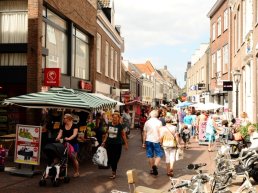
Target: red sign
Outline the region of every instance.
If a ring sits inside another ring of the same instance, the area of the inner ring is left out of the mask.
[[[89,82],[88,82],[81,80],[80,83],[80,88],[84,90],[91,91],[92,91],[92,84]]]
[[[45,68],[44,71],[44,86],[52,86],[57,87],[61,86],[61,69],[59,68]]]

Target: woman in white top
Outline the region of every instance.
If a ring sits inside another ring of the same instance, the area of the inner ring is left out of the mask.
[[[179,146],[179,134],[177,131],[177,126],[176,128],[177,122],[172,122],[173,118],[173,116],[169,113],[168,112],[165,118],[166,125],[161,128],[161,137],[162,145],[164,149],[165,154],[165,158],[167,167],[167,175],[171,177],[173,177],[173,168],[175,160],[176,150],[177,146]]]

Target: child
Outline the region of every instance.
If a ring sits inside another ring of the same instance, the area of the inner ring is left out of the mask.
[[[190,131],[187,125],[184,125],[182,129],[181,134],[182,139],[184,142],[184,148],[188,149],[188,146],[190,138]]]

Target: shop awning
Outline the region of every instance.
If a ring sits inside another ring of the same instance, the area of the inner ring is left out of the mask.
[[[109,108],[114,108],[117,104],[117,102],[111,101],[97,96],[91,93],[71,89],[63,88],[52,88],[48,91],[44,92],[32,93],[9,98],[4,100],[2,104],[9,105],[15,105],[30,108],[53,108],[74,109],[86,111],[91,111],[104,109]]]
[[[116,102],[117,104],[117,106],[121,106],[125,105],[125,104],[119,101],[113,99],[102,94],[98,93],[91,93],[94,95],[103,99],[104,99],[108,100],[112,102]]]

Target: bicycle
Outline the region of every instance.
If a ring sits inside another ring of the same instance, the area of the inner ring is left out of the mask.
[[[211,175],[201,172],[203,171],[198,169],[202,167],[207,165],[205,163],[201,163],[199,164],[190,164],[186,167],[190,170],[194,170],[198,173],[189,180],[180,180],[172,178],[170,178],[172,187],[168,190],[169,192],[176,193],[207,193],[209,192],[207,186],[208,182],[212,179]]]

